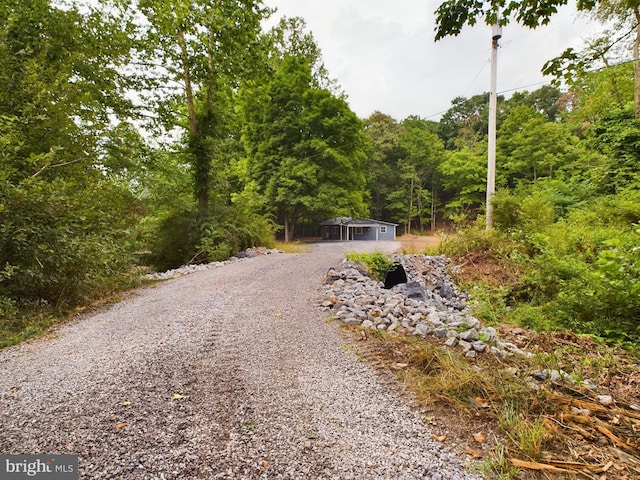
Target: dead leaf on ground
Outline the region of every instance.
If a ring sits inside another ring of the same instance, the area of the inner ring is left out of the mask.
[[[484,433],[480,432],[473,434],[473,438],[474,438],[476,442],[483,444],[487,442],[486,436]]]
[[[128,426],[128,423],[124,422],[120,422],[116,424],[114,428],[116,429],[120,429]]]
[[[481,451],[472,448],[467,446],[466,448],[465,446],[465,454],[470,455],[473,459],[478,459],[482,458],[483,454]]]
[[[433,438],[437,441],[441,443],[445,441],[447,437],[446,435],[439,435],[433,434]]]
[[[392,368],[397,369],[403,369],[409,366],[407,363],[394,363],[392,366]]]
[[[174,393],[172,396],[172,400],[179,400],[184,398],[184,395],[178,393]]]

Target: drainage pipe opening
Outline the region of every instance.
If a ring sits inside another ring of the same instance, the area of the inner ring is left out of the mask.
[[[404,267],[400,263],[396,262],[387,270],[384,281],[384,289],[390,289],[395,286],[402,283],[407,283],[407,276]]]

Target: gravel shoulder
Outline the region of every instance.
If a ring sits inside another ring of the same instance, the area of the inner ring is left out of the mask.
[[[329,267],[339,262],[347,250],[397,250],[396,242],[318,243],[309,254],[260,256],[178,278],[138,291],[125,301],[61,327],[48,336],[0,352],[0,453],[79,453],[81,478],[166,479],[418,479],[464,479],[479,478],[464,470],[460,460],[437,443],[417,412],[411,411],[398,386],[385,381],[363,362],[341,337],[338,324],[325,322],[326,314],[316,309],[321,279]]]

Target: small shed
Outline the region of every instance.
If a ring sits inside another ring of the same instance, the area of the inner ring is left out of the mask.
[[[325,240],[371,240],[375,241],[380,240],[395,240],[396,236],[396,228],[399,224],[369,219],[352,219],[348,217],[338,217],[324,221],[320,224],[322,231],[322,238]]]

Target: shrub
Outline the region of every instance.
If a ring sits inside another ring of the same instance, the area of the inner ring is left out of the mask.
[[[195,208],[184,207],[171,210],[160,223],[151,238],[150,252],[145,260],[159,271],[175,268],[185,264],[196,254],[196,245],[199,239],[198,230],[198,216]]]
[[[385,277],[387,272],[394,263],[390,257],[381,252],[367,253],[353,253],[353,252],[346,255],[347,260],[359,263],[364,266],[371,277],[381,282]]]
[[[165,270],[192,263],[200,263],[224,260],[244,249],[256,246],[272,247],[274,243],[275,224],[267,217],[249,212],[233,206],[219,209],[216,215],[212,215],[204,219],[199,218],[195,207],[184,206],[170,212],[159,225],[150,245],[151,253],[146,260],[158,270]]]
[[[130,246],[125,237],[128,218],[123,213],[126,195],[107,184],[79,184],[72,180],[41,181],[37,178],[29,178],[15,185],[6,182],[0,184],[0,246],[0,264],[3,270],[0,276],[0,295],[13,300],[18,307],[27,302],[45,303],[63,309],[109,293],[117,288],[116,284],[129,281]]]

